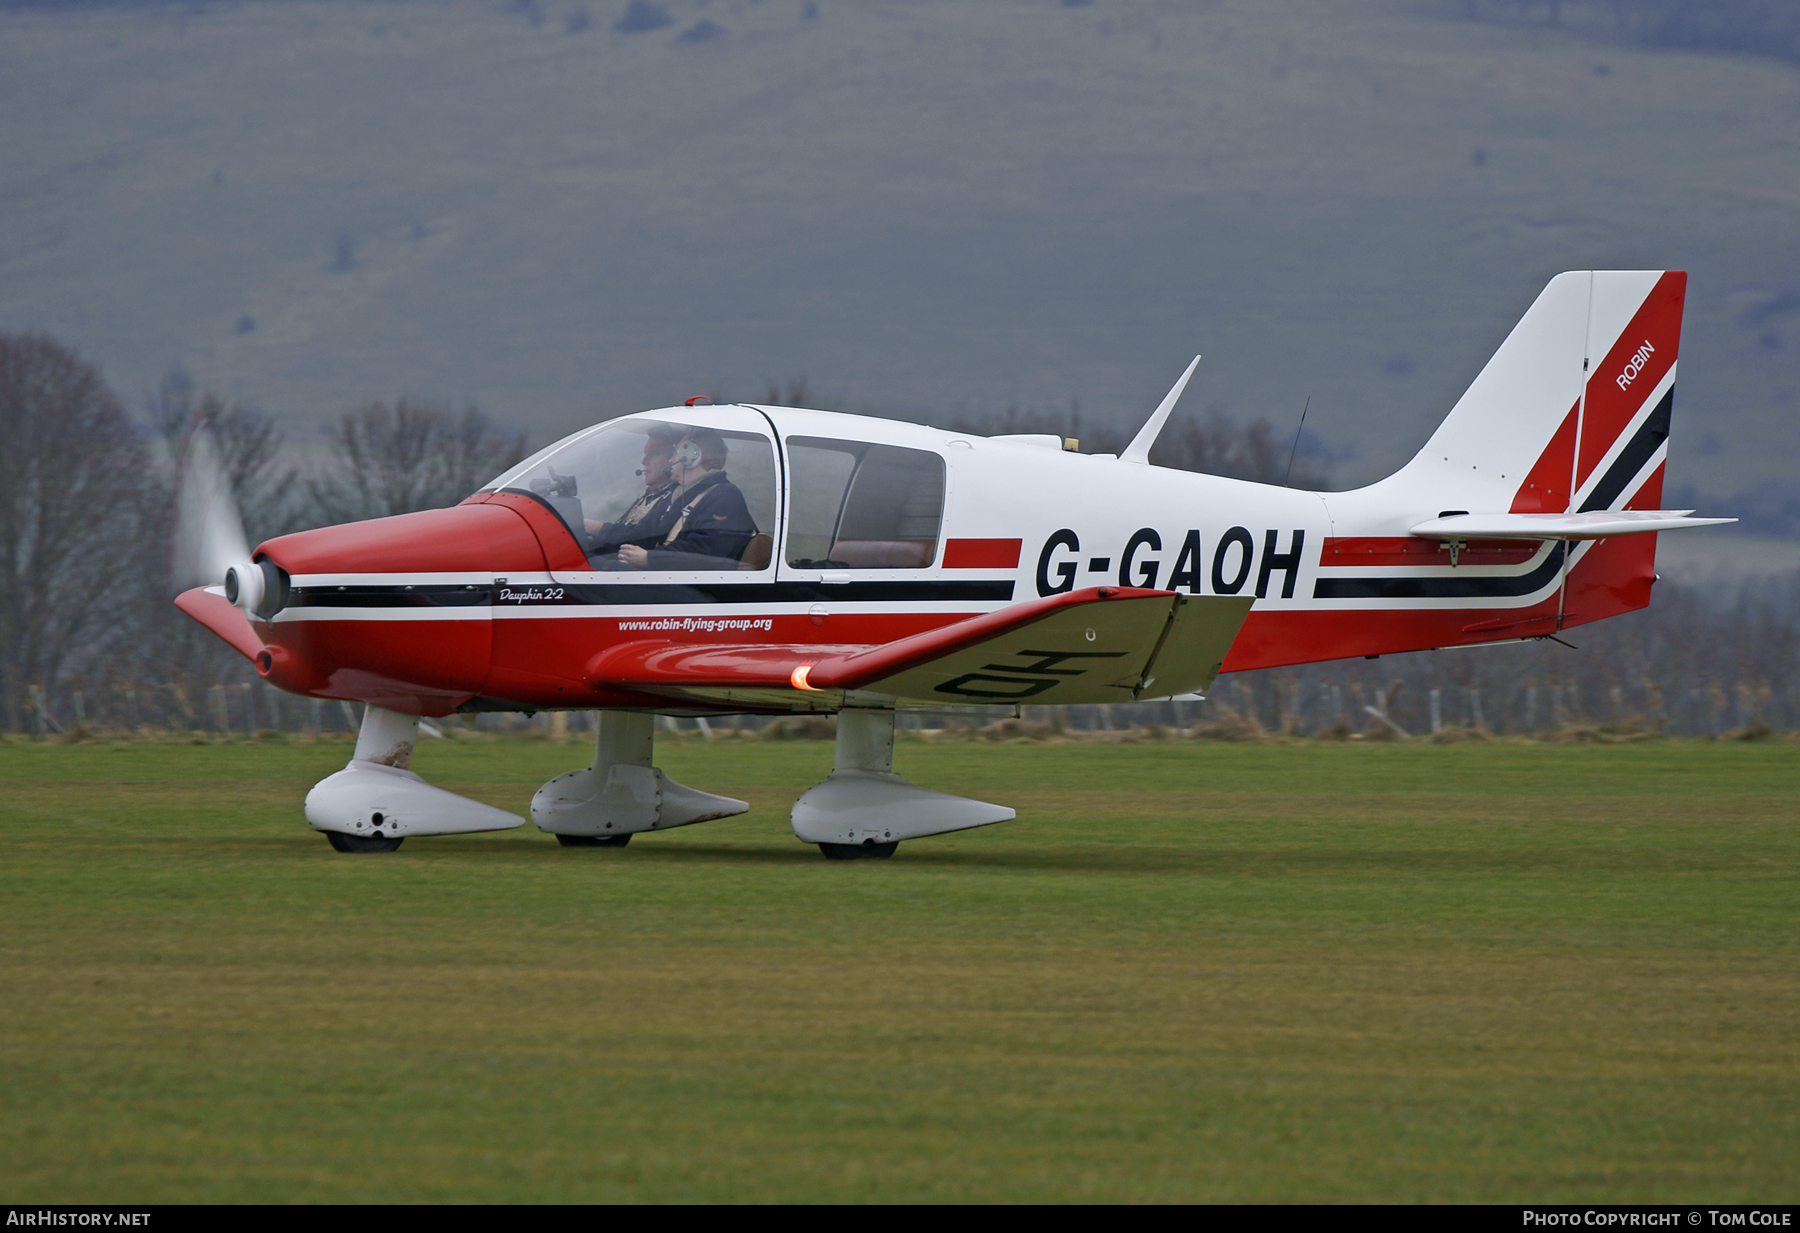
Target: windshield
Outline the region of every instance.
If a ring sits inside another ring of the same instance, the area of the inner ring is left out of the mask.
[[[756,433],[720,429],[707,424],[633,418],[609,422],[553,445],[496,479],[485,491],[509,490],[530,493],[557,513],[583,548],[593,568],[605,570],[759,570],[767,568],[776,489],[773,449],[767,437]]]

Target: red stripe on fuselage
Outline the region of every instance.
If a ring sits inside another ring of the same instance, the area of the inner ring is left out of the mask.
[[[1335,537],[1325,539],[1318,564],[1325,567],[1376,566],[1452,566],[1451,552],[1439,540],[1414,537]],[[1539,541],[1471,540],[1458,550],[1456,565],[1514,565],[1530,561],[1540,550]]]
[[[977,568],[1010,569],[1016,568],[1020,559],[1022,541],[1018,539],[952,539],[945,541],[943,568]]]

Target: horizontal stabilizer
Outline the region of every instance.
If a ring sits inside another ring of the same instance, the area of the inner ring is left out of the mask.
[[[1422,538],[1467,540],[1472,539],[1591,540],[1634,534],[1727,524],[1738,520],[1730,518],[1699,518],[1690,516],[1693,511],[1642,510],[1600,510],[1574,513],[1490,513],[1444,516],[1413,525],[1411,534]]]

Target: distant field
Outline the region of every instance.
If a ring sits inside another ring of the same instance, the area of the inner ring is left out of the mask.
[[[901,745],[898,768],[920,783],[1016,805],[1018,822],[904,845],[890,863],[828,863],[790,835],[786,807],[830,766],[825,742],[666,742],[658,760],[674,777],[751,800],[749,816],[637,840],[626,850],[565,850],[535,831],[409,841],[391,857],[341,857],[303,825],[303,792],[347,757],[345,743],[58,746],[0,742],[0,1189],[11,1202],[905,1200],[1781,1201],[1800,1199],[1800,746],[1655,742],[1629,746]],[[421,748],[417,768],[434,781],[519,812],[537,783],[586,760],[580,744],[467,741]]]

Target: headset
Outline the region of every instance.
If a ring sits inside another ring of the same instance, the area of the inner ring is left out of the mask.
[[[701,450],[699,445],[689,437],[678,443],[672,454],[672,464],[677,467],[684,468],[690,468],[699,464],[701,460]]]

